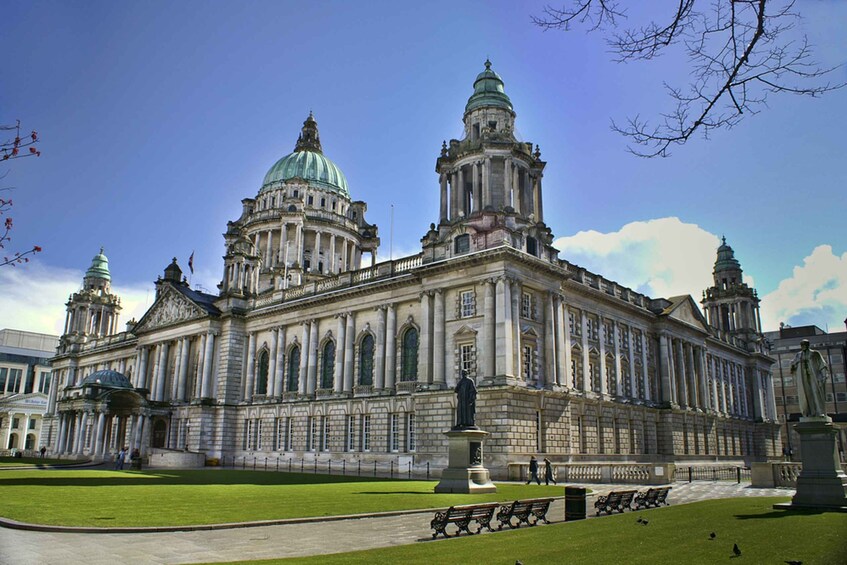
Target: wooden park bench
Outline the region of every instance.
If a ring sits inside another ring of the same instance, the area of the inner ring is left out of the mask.
[[[431,527],[434,531],[432,536],[434,540],[440,533],[446,537],[450,537],[446,530],[447,526],[452,523],[456,525],[458,529],[455,535],[458,536],[463,531],[469,534],[480,533],[484,527],[493,532],[490,523],[498,505],[497,503],[459,506],[452,506],[446,510],[437,512],[434,518],[431,522]],[[470,532],[470,524],[475,521],[478,526],[476,532]]]
[[[601,512],[611,514],[614,510],[623,513],[626,508],[632,509],[631,504],[637,492],[636,490],[628,490],[626,491],[612,491],[607,495],[598,497],[594,504],[598,517]]]
[[[670,489],[673,487],[665,487],[651,488],[642,493],[638,493],[635,497],[634,502],[636,510],[644,508],[657,507],[663,504],[668,505],[666,500]]]
[[[546,516],[553,498],[521,500],[502,506],[496,516],[500,523],[498,529],[502,529],[507,525],[511,528],[518,528],[523,522],[529,526],[534,526],[540,521],[549,523]]]

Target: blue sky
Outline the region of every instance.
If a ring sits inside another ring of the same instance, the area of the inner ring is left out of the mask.
[[[612,64],[599,34],[542,32],[529,22],[544,2],[148,2],[8,2],[0,44],[5,59],[0,77],[0,123],[21,123],[40,132],[42,157],[12,162],[2,184],[13,187],[14,247],[39,244],[44,250],[33,264],[0,272],[0,326],[57,332],[67,295],[78,287],[92,256],[104,245],[127,319],[149,305],[152,283],[174,255],[184,264],[194,249],[197,282],[213,289],[221,274],[225,223],[238,217],[242,198],[255,196],[267,168],[292,149],[301,125],[311,109],[319,124],[324,151],[346,174],[353,198],[368,202],[367,219],[380,225],[383,258],[389,254],[391,204],[394,208],[394,256],[415,253],[430,222],[437,220],[438,186],[434,166],[442,140],[460,136],[462,111],[486,56],[503,78],[517,113],[517,130],[522,139],[539,144],[545,161],[545,220],[559,239],[562,256],[653,296],[701,292],[708,284],[719,235],[725,234],[762,297],[765,325],[812,323],[840,330],[847,315],[847,249],[845,231],[847,88],[817,99],[788,96],[770,97],[768,109],[733,128],[675,149],[672,158],[645,160],[626,154],[624,140],[609,129],[610,120],[670,110],[661,82],[684,85],[688,79],[684,61],[671,55],[651,64]],[[801,2],[802,24],[822,65],[843,65],[847,56],[847,2]],[[847,69],[840,67],[832,80],[847,80]]]

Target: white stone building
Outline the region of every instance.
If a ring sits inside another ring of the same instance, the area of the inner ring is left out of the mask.
[[[0,454],[12,450],[21,450],[35,453],[42,445],[43,418],[47,407],[48,392],[51,385],[52,372],[49,360],[55,355],[59,340],[57,336],[11,329],[1,329],[0,334],[0,443]]]
[[[423,234],[420,254],[377,264],[378,228],[365,220],[366,203],[352,200],[344,174],[324,155],[315,120],[308,116],[293,151],[269,170],[256,196],[242,200],[242,216],[226,225],[223,273],[217,296],[189,288],[175,259],[156,284],[156,300],[140,321],[115,334],[118,301],[110,292],[105,257],[97,256],[85,284],[88,293],[70,298],[67,332],[53,364],[57,376],[50,403],[54,431],[51,449],[69,456],[106,456],[124,444],[149,453],[186,449],[212,458],[239,457],[429,463],[436,467],[446,464],[446,431],[452,426],[455,398],[452,389],[460,369],[467,369],[479,388],[476,423],[491,434],[486,443],[486,463],[495,478],[505,476],[510,466],[540,452],[557,462],[602,461],[754,460],[781,453],[770,372],[771,359],[762,353],[755,294],[713,290],[703,303],[709,312],[728,312],[711,326],[690,296],[652,299],[560,258],[543,215],[542,181],[545,164],[537,147],[514,139],[515,113],[500,78],[487,63],[464,110],[464,138],[444,143],[436,163],[441,213]],[[722,247],[715,268],[716,287],[722,286],[726,250]],[[740,268],[726,288],[742,285]]]

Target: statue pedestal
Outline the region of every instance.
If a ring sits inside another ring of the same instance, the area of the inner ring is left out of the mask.
[[[435,488],[435,493],[491,493],[496,492],[496,486],[491,482],[488,471],[483,465],[483,442],[488,433],[477,428],[471,429],[452,430],[445,433],[449,440],[449,450],[448,467],[442,471],[441,480]]]
[[[800,437],[802,469],[797,481],[796,492],[790,503],[775,505],[779,508],[806,508],[829,509],[847,511],[847,477],[841,467],[838,456],[837,443],[837,433],[829,417],[803,417],[794,428]]]

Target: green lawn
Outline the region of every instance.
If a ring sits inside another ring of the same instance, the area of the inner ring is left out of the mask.
[[[328,565],[427,564],[447,565],[451,564],[512,565],[519,559],[524,565],[555,564],[563,563],[595,565],[609,563],[644,564],[781,564],[789,560],[797,560],[809,565],[842,565],[847,562],[847,513],[816,513],[772,510],[772,504],[788,499],[751,497],[708,501],[569,523],[557,524],[366,551],[304,558],[247,562],[242,563],[296,563]],[[732,557],[735,542],[743,552],[739,558]],[[636,523],[639,517],[647,519],[648,525]],[[708,536],[713,530],[718,535],[713,541]]]
[[[218,470],[123,472],[103,470],[10,470],[0,473],[0,516],[31,523],[77,526],[163,526],[219,523],[364,513],[396,510],[447,507],[451,505],[489,501],[503,501],[540,496],[563,496],[563,487],[514,484],[499,484],[497,494],[487,495],[433,494],[436,481],[408,481],[276,472]]]
[[[64,460],[44,458],[30,457],[14,458],[16,457],[0,457],[0,468],[5,467],[38,467],[63,464],[61,465],[67,465],[68,461]]]

